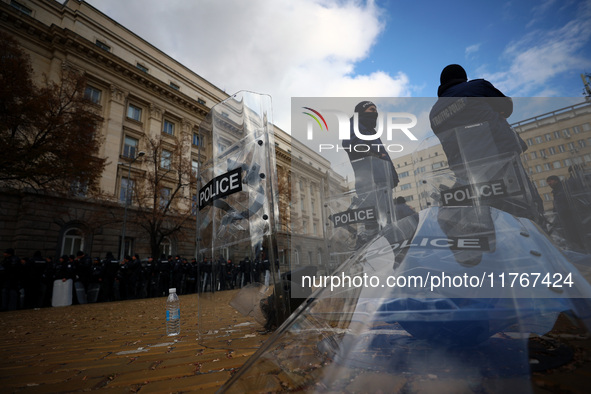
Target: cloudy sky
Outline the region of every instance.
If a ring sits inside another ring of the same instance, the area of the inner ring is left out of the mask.
[[[582,97],[583,88],[580,73],[591,72],[591,0],[509,0],[505,1],[441,0],[398,1],[289,0],[87,0],[93,6],[228,93],[246,90],[270,94],[273,100],[275,124],[290,132],[291,97],[432,97],[436,95],[441,68],[450,63],[462,63],[470,78],[487,78],[507,95],[518,97]]]

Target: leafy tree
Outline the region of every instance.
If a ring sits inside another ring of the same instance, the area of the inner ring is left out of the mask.
[[[194,220],[192,202],[190,195],[196,184],[196,175],[193,171],[191,162],[187,155],[188,147],[176,138],[167,137],[154,139],[148,138],[144,166],[147,170],[145,175],[135,185],[133,201],[137,208],[132,219],[139,228],[143,229],[149,240],[152,256],[159,256],[161,243],[167,238],[184,236],[182,229],[190,222]]]
[[[0,185],[17,188],[28,187],[38,190],[49,190],[59,192],[69,192],[73,185],[83,186],[86,191],[98,191],[98,180],[104,170],[105,160],[97,157],[102,140],[96,133],[101,120],[93,111],[94,105],[83,96],[87,85],[84,76],[77,74],[71,70],[64,70],[59,82],[47,81],[41,86],[36,86],[33,82],[33,72],[30,59],[13,37],[0,31]]]

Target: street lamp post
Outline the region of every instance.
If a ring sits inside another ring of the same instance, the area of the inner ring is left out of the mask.
[[[127,186],[125,192],[125,204],[123,221],[122,232],[121,244],[120,251],[120,261],[124,259],[125,249],[126,226],[128,205],[129,205],[129,194],[128,196],[130,184],[131,167],[134,162],[141,157],[145,155],[146,152],[140,151],[135,158],[129,162],[128,169]]]

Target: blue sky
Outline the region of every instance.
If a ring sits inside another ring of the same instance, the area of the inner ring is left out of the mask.
[[[519,1],[383,1],[376,4],[387,11],[381,15],[384,27],[368,57],[357,65],[356,72],[363,74],[380,68],[391,72],[401,70],[409,76],[412,96],[435,96],[441,70],[446,64],[457,63],[464,65],[470,78],[485,78],[500,86],[506,94],[517,96],[551,96],[580,97],[583,87],[580,76],[582,72],[591,72],[591,24],[590,5],[588,1],[542,1],[523,0]],[[522,80],[518,83],[511,85],[511,78],[507,75],[520,59],[524,63],[533,67],[529,70],[523,68],[522,73],[530,73],[532,80],[538,76],[537,81]],[[525,56],[529,50],[533,59],[542,59],[542,54],[551,58],[543,62],[526,62]]]
[[[582,101],[583,85],[579,74],[591,71],[591,0],[471,0],[364,1],[330,0],[190,0],[88,0],[92,5],[198,74],[230,93],[246,90],[269,94],[273,100],[275,124],[290,133],[291,97],[432,97],[436,95],[440,71],[446,64],[457,63],[464,65],[469,78],[486,78],[508,95],[515,97],[574,97],[573,101]]]

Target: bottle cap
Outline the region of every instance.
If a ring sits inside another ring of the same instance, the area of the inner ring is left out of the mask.
[[[176,288],[169,288],[169,293],[176,293]]]

